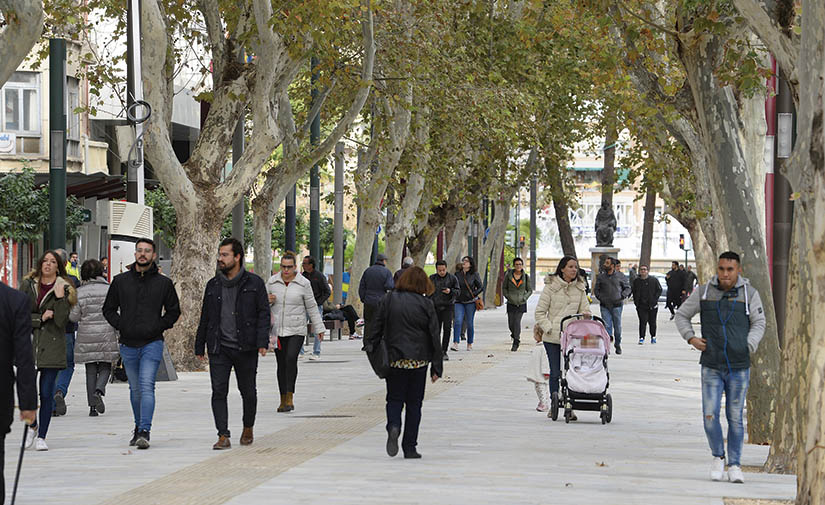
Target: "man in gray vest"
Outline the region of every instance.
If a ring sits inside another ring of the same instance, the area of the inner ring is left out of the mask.
[[[741,275],[740,259],[738,254],[728,251],[720,255],[716,275],[704,286],[699,286],[675,313],[675,321],[678,331],[685,340],[702,353],[700,358],[704,427],[713,457],[711,464],[710,478],[715,481],[724,479],[726,454],[721,425],[719,419],[722,394],[725,393],[726,415],[728,424],[727,447],[728,481],[736,483],[744,483],[740,460],[744,439],[743,413],[750,376],[750,354],[755,352],[764,334],[766,321],[759,293]],[[691,323],[691,317],[700,313],[701,337],[696,336]]]

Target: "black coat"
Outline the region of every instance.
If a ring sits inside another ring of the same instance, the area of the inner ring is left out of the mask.
[[[667,295],[668,299],[677,300],[681,297],[681,293],[685,288],[685,283],[686,279],[685,272],[679,269],[675,270],[671,270],[666,275],[666,281],[668,289]]]
[[[454,275],[447,272],[444,277],[439,276],[437,273],[430,275],[430,279],[435,287],[434,293],[430,296],[436,308],[441,310],[454,305],[458,294],[460,290],[458,280]],[[450,289],[450,293],[446,294],[442,292],[445,289]]]
[[[110,286],[103,307],[104,318],[120,332],[120,343],[130,347],[141,347],[154,341],[163,339],[163,332],[173,326],[181,314],[178,297],[174,285],[170,279],[160,274],[155,263],[145,272],[138,272],[134,267],[116,276]]]
[[[18,403],[21,410],[35,410],[37,406],[36,377],[32,344],[31,310],[29,298],[23,293],[0,283],[0,434],[8,434],[14,409],[14,384],[17,383]],[[16,376],[14,366],[18,367]]]
[[[386,293],[394,288],[394,284],[390,270],[380,263],[377,263],[366,269],[362,275],[358,290],[359,297],[364,304],[378,305]]]
[[[329,298],[331,291],[326,278],[322,273],[314,269],[312,272],[302,272],[302,275],[309,280],[312,288],[314,298],[317,305],[321,306]]]
[[[428,297],[412,292],[400,291],[388,293],[380,303],[374,324],[367,325],[368,331],[364,338],[364,345],[368,348],[376,346],[382,338],[386,339],[390,363],[403,359],[419,360],[431,362],[431,373],[440,377],[443,375],[443,364],[438,320],[433,303]]]
[[[646,290],[648,296],[647,300],[648,302],[647,306],[642,308],[650,309],[654,308],[658,305],[658,301],[662,291],[662,287],[657,278],[649,275],[645,280],[638,275],[634,280],[632,286],[632,294],[635,306],[640,307],[642,295]]]
[[[467,274],[462,270],[455,274],[459,284],[460,292],[456,301],[459,303],[471,303],[483,290],[483,284],[477,271],[471,274]]]
[[[255,274],[242,269],[235,306],[237,339],[242,351],[249,351],[269,347],[270,310],[265,282]],[[220,352],[222,300],[223,286],[218,275],[207,281],[203,299],[200,320],[196,335],[195,346],[195,354],[201,356],[207,350],[211,355]]]

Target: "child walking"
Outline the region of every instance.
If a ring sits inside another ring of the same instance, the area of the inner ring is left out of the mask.
[[[540,412],[548,412],[550,404],[549,385],[550,368],[548,358],[542,340],[542,329],[538,326],[534,326],[534,339],[537,343],[532,350],[529,358],[526,378],[529,382],[533,382],[538,399],[538,403],[536,410]]]

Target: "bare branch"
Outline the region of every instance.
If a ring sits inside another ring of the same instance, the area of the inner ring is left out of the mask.
[[[40,36],[43,26],[44,13],[42,0],[0,0],[0,11],[9,16],[5,20],[5,26],[0,29],[0,52],[2,56],[0,60],[0,86],[2,86],[14,72],[35,44]]]
[[[786,33],[786,29],[780,25],[778,21],[770,16],[759,0],[733,0],[733,4],[774,56],[785,73],[792,81],[797,82],[796,70],[800,49],[799,40],[791,33]]]
[[[621,2],[616,1],[616,5],[623,10],[629,14],[633,17],[641,21],[647,25],[657,30],[665,33],[677,38],[681,37],[681,34],[673,30],[667,28],[651,21],[633,11]]]
[[[217,89],[222,83],[227,63],[227,50],[225,33],[218,6],[217,0],[198,0],[198,6],[205,20],[211,49],[212,61],[212,69],[213,89]]]

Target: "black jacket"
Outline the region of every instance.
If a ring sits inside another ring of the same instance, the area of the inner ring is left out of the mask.
[[[368,348],[374,347],[382,338],[386,339],[390,363],[401,359],[424,360],[431,362],[431,373],[443,377],[443,364],[438,320],[433,303],[429,298],[411,291],[389,292],[380,303],[374,324],[367,325],[368,331],[364,338],[364,345]]]
[[[465,275],[465,271],[461,270],[456,275],[459,285],[460,292],[456,301],[459,303],[471,303],[483,290],[483,284],[477,271],[470,274]]]
[[[394,288],[394,284],[390,270],[380,263],[377,263],[366,269],[362,275],[359,285],[358,292],[359,297],[364,304],[378,305],[386,293]]]
[[[646,279],[644,279],[638,275],[634,280],[631,288],[634,304],[639,308],[643,297],[643,293],[647,292],[647,302],[648,302],[644,308],[650,309],[654,308],[658,305],[658,301],[662,291],[662,287],[657,278],[649,275]]]
[[[458,280],[454,275],[447,272],[444,277],[439,276],[437,273],[430,275],[430,279],[435,287],[434,293],[430,296],[437,310],[441,310],[454,305],[458,294],[460,290]],[[450,293],[446,294],[442,292],[445,289],[450,289]]]
[[[255,274],[242,269],[241,278],[237,287],[238,293],[235,306],[237,339],[242,351],[249,351],[269,347],[270,310],[265,282]],[[201,356],[207,350],[211,355],[220,352],[221,331],[220,327],[222,286],[220,278],[216,276],[207,282],[202,305],[200,320],[195,339],[195,354]]]
[[[36,375],[34,363],[34,354],[32,345],[31,306],[28,296],[0,282],[0,436],[8,433],[13,420],[14,404],[14,384],[17,383],[18,404],[21,410],[35,410],[37,406]],[[17,371],[16,378],[14,369],[16,365]]]
[[[675,270],[671,270],[666,275],[666,282],[668,290],[667,295],[668,299],[674,299],[678,300],[681,296],[681,291],[685,290],[685,272],[679,269]]]
[[[611,308],[621,306],[624,299],[630,295],[631,289],[628,281],[626,277],[623,273],[614,270],[614,274],[609,274],[605,272],[601,272],[597,275],[595,283],[593,287],[593,294],[599,300],[600,305]]]
[[[163,339],[163,332],[173,326],[181,314],[178,297],[174,285],[170,279],[160,274],[157,265],[153,263],[148,271],[141,273],[132,268],[114,277],[103,305],[103,314],[107,321],[120,332],[120,344],[132,347],[141,347],[154,341]]]
[[[321,306],[329,298],[331,291],[326,278],[322,273],[314,269],[312,272],[302,272],[302,275],[309,280],[312,288],[314,298],[317,305]]]

